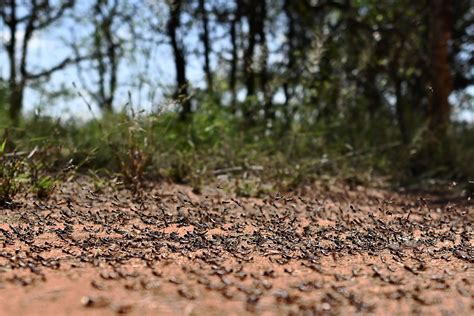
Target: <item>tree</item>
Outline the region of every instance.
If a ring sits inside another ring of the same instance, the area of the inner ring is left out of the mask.
[[[0,111],[2,114],[5,108],[6,102],[7,91],[6,90],[6,86],[3,81],[1,77],[0,80]]]
[[[128,52],[132,50],[136,40],[135,35],[136,8],[127,1],[121,0],[95,0],[86,11],[91,13],[87,17],[86,24],[81,24],[83,19],[81,12],[76,18],[76,23],[86,28],[90,22],[92,25],[91,32],[86,34],[83,39],[74,41],[71,45],[77,56],[80,55],[82,51],[86,50],[91,55],[89,74],[94,73],[95,76],[83,77],[85,65],[77,64],[80,80],[83,88],[87,90],[103,113],[109,113],[113,112],[116,93],[119,86],[119,75],[120,65]]]
[[[58,4],[54,5],[46,0],[31,0],[27,1],[9,0],[3,0],[0,4],[0,20],[6,27],[8,31],[8,39],[4,45],[9,63],[9,77],[7,78],[9,95],[8,101],[9,109],[9,115],[13,122],[17,122],[23,106],[24,91],[27,85],[39,80],[49,78],[52,74],[81,59],[81,57],[74,59],[67,57],[55,65],[46,69],[34,72],[29,70],[28,65],[28,59],[31,40],[35,34],[46,29],[63,18],[66,12],[74,7],[75,1],[71,0],[62,1]],[[23,30],[23,36],[19,36]]]
[[[209,20],[208,16],[208,12],[206,6],[206,0],[199,0],[199,12],[201,17],[202,27],[202,31],[200,36],[201,40],[204,50],[204,70],[206,78],[208,92],[212,94],[213,90],[213,76],[210,63],[210,57],[212,50],[210,40]]]
[[[258,98],[258,83],[257,79],[260,79],[260,89],[263,93],[266,100],[267,95],[267,85],[268,81],[267,74],[267,63],[268,51],[266,45],[265,23],[267,14],[266,1],[262,0],[254,1],[244,0],[242,3],[242,17],[246,18],[248,27],[248,31],[246,35],[246,44],[243,55],[243,75],[247,94],[247,98],[253,99]],[[250,122],[253,118],[253,109],[245,108],[244,114]],[[259,63],[257,63],[257,49],[261,50]],[[267,114],[269,109],[266,103],[265,109]]]
[[[263,95],[263,99],[265,118],[271,120],[274,116],[272,105],[272,98],[269,85],[270,78],[268,68],[269,50],[267,41],[266,30],[266,26],[268,18],[268,11],[267,4],[266,0],[261,0],[259,4],[259,18],[258,33],[260,48],[260,72],[259,77],[261,90]]]
[[[178,33],[181,26],[181,17],[184,0],[170,0],[167,2],[169,10],[169,16],[167,24],[167,35],[169,38],[174,57],[176,77],[176,84],[175,99],[179,101],[182,105],[181,118],[183,120],[187,119],[191,113],[191,102],[188,90],[189,84],[186,75],[186,60],[184,44]]]
[[[449,125],[451,108],[448,98],[452,90],[452,82],[451,71],[449,63],[449,44],[453,27],[452,15],[453,13],[453,2],[450,0],[432,0],[429,19],[430,32],[431,64],[431,82],[432,92],[431,105],[429,111],[429,121],[431,130],[438,138],[444,138]]]
[[[114,98],[117,87],[118,57],[122,54],[120,44],[115,35],[114,24],[118,17],[119,1],[117,0],[110,1],[106,0],[97,0],[94,5],[94,24],[95,28],[93,36],[93,50],[96,57],[97,67],[97,71],[99,76],[98,85],[98,90],[94,95],[100,108],[105,112],[112,112]]]
[[[238,74],[239,54],[239,45],[238,41],[239,37],[238,30],[241,22],[243,5],[242,4],[242,0],[235,0],[233,9],[227,11],[222,14],[218,14],[218,16],[222,16],[220,20],[228,23],[230,42],[231,57],[230,58],[229,83],[229,88],[231,96],[231,108],[235,113],[237,106],[237,89],[238,79],[237,72]]]

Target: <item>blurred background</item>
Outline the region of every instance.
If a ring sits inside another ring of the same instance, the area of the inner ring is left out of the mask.
[[[285,190],[326,177],[342,178],[354,184],[366,184],[382,178],[397,186],[454,181],[469,187],[474,175],[474,0],[375,1],[365,0],[88,0],[81,1],[0,0],[0,124],[6,148],[12,152],[36,148],[52,160],[45,168],[55,169],[64,161],[71,161],[85,170],[118,174],[126,180],[154,177],[192,184],[196,189],[213,179],[235,178],[237,189],[244,195],[254,195],[274,188]]]

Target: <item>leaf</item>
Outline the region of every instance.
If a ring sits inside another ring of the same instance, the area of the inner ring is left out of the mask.
[[[7,139],[4,139],[4,140],[0,146],[0,154],[3,154],[5,150],[6,146]]]

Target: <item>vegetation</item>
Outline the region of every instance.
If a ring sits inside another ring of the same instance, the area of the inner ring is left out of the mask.
[[[456,181],[468,188],[474,176],[474,126],[455,117],[461,111],[472,111],[473,60],[474,14],[472,1],[308,1],[249,1],[185,0],[163,1],[61,1],[10,1],[0,4],[0,24],[4,41],[2,60],[9,63],[0,78],[0,127],[2,131],[0,200],[9,203],[27,182],[40,198],[47,198],[66,177],[65,169],[116,177],[137,194],[148,179],[164,179],[191,184],[198,192],[205,183],[216,183],[225,178],[225,186],[243,195],[254,195],[271,190],[289,190],[328,175],[342,178],[353,184],[368,183],[375,177],[388,177],[395,186],[433,179]],[[96,107],[102,114],[87,121],[57,119],[36,113],[23,113],[27,91],[39,91],[47,104],[77,104],[78,99],[92,112]],[[67,32],[69,25],[74,25],[74,41],[61,43],[66,56],[57,64],[34,64],[31,54],[34,36]],[[168,88],[152,84],[155,49],[167,46],[172,57],[175,82]],[[134,103],[142,93],[153,94],[159,87],[172,100],[160,99],[159,106],[142,113]],[[199,59],[202,79],[189,78],[194,59]],[[75,86],[54,77],[61,73],[68,77],[73,69],[77,74]]]
[[[56,170],[62,171],[68,162],[78,167],[82,173],[92,170],[97,174],[111,178],[117,177],[136,193],[147,180],[162,179],[189,184],[199,191],[204,184],[215,183],[224,178],[228,190],[234,190],[243,195],[255,195],[276,190],[291,190],[329,175],[346,180],[353,184],[368,184],[376,177],[390,175],[393,185],[415,183],[432,179],[456,180],[465,186],[474,173],[468,158],[474,154],[472,130],[460,124],[456,126],[458,141],[445,148],[440,146],[434,156],[428,156],[425,142],[420,136],[407,145],[400,142],[395,133],[380,134],[376,139],[356,134],[356,128],[347,120],[335,121],[316,129],[303,121],[294,125],[289,132],[282,123],[268,130],[262,123],[247,127],[247,122],[212,104],[197,111],[188,121],[182,121],[178,113],[131,115],[125,113],[109,114],[107,118],[82,124],[72,121],[64,123],[45,118],[27,120],[10,132],[8,139],[11,148],[20,151],[32,148],[48,148],[48,154],[35,154],[36,162],[28,161],[29,176],[38,196],[48,196],[59,182],[54,179]],[[23,174],[24,160],[11,166],[10,174]],[[447,135],[449,140],[455,135]]]

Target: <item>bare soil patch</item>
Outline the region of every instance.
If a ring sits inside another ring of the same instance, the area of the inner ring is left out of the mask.
[[[141,197],[135,197],[126,191],[95,193],[87,180],[79,180],[66,186],[48,202],[40,202],[27,197],[16,207],[0,209],[0,315],[109,315],[120,314],[143,315],[289,315],[346,315],[357,314],[400,315],[413,314],[436,315],[469,315],[474,313],[473,263],[474,257],[472,228],[474,208],[470,200],[436,203],[435,198],[404,195],[382,191],[361,189],[355,191],[319,192],[254,199],[234,198],[215,189],[201,195],[194,195],[188,187],[173,185],[158,185],[143,191]]]

